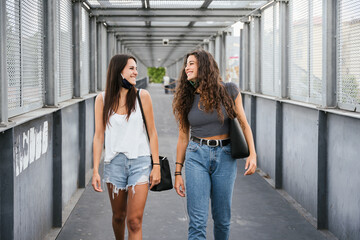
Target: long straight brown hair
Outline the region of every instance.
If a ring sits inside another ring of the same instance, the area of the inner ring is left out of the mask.
[[[112,57],[110,61],[107,73],[107,76],[105,92],[105,99],[103,113],[103,118],[104,128],[109,123],[109,119],[112,114],[118,110],[119,105],[119,101],[121,97],[120,93],[123,86],[121,72],[125,67],[129,59],[133,59],[137,63],[135,57],[125,54],[119,54]],[[125,118],[128,120],[131,114],[135,109],[136,93],[136,89],[134,85],[128,92],[126,98],[127,117]]]

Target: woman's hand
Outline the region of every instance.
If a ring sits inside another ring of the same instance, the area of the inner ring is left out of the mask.
[[[153,168],[150,174],[150,189],[154,187],[154,186],[159,184],[161,180],[161,178],[160,165],[153,165]]]
[[[92,181],[92,185],[95,191],[100,192],[102,192],[103,191],[101,187],[101,178],[99,174],[100,173],[93,173]]]
[[[176,175],[175,178],[175,183],[174,187],[178,195],[182,197],[185,197],[185,187],[183,179],[181,175]]]
[[[246,162],[245,167],[246,173],[245,171],[244,175],[252,175],[255,171],[257,167],[257,163],[256,156],[254,156],[250,155],[247,159]]]

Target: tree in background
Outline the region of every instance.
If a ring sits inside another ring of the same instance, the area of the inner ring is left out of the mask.
[[[149,81],[151,82],[158,83],[162,83],[163,79],[163,78],[165,75],[165,68],[163,67],[155,68],[157,67],[149,67],[148,70]]]

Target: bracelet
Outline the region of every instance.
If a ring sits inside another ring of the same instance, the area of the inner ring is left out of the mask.
[[[175,162],[175,164],[178,164],[182,166],[185,164],[179,162]]]
[[[181,172],[175,172],[175,176],[180,175],[182,175]]]
[[[153,165],[160,165],[160,163],[153,163]]]

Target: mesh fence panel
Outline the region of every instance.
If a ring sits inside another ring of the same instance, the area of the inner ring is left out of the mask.
[[[354,109],[355,107],[359,107],[360,103],[360,33],[360,2],[357,0],[339,0],[338,17],[338,44],[337,48],[338,54],[337,97],[338,105],[343,108]]]
[[[280,50],[279,41],[280,37],[279,28],[279,3],[277,3],[272,6],[265,9],[262,13],[261,21],[262,27],[262,42],[261,61],[262,65],[261,72],[262,70],[261,79],[261,92],[268,95],[275,96],[279,96],[280,90]]]
[[[86,11],[86,10],[82,8],[82,15],[81,13],[82,19],[81,18],[82,23],[81,42],[80,50],[80,54],[81,82],[81,95],[84,95],[89,93],[89,84],[90,79],[89,74],[89,63],[90,65],[89,56],[89,52],[90,48],[89,41],[89,15]]]
[[[322,55],[323,42],[322,39],[322,26],[323,28],[322,19],[322,11],[323,9],[322,4],[322,0],[313,0],[311,8],[311,15],[312,19],[310,27],[311,28],[310,35],[310,57],[311,55],[310,62],[310,89],[309,96],[311,101],[315,103],[320,103],[322,98]]]
[[[280,44],[280,29],[279,18],[280,20],[279,13],[280,15],[279,8],[279,3],[274,4],[274,89],[274,95],[276,96],[280,96],[281,76],[281,68],[280,61],[281,57]]]
[[[8,107],[9,111],[21,108],[21,65],[20,42],[20,12],[19,1],[12,0],[8,0],[6,3],[6,20],[7,18],[6,26],[7,36],[6,34],[7,47],[6,51],[7,57],[8,85]]]
[[[290,2],[290,65],[290,73],[289,90],[290,98],[295,100],[308,101],[309,89],[308,81],[309,71],[309,11],[309,5],[308,1],[300,0],[294,0]]]
[[[9,117],[17,115],[43,106],[45,95],[43,53],[44,40],[43,17],[43,4],[41,0],[33,1],[20,1],[10,0],[6,2],[7,26],[7,69],[9,74],[8,93],[8,99]]]
[[[261,70],[261,93],[269,95],[276,95],[275,90],[276,88],[275,83],[276,83],[274,74],[275,63],[274,59],[275,55],[275,38],[274,29],[275,31],[274,7],[272,6],[267,8],[262,12],[261,21],[261,34],[262,38],[261,45],[262,43],[261,60],[262,65]]]
[[[322,79],[322,9],[323,11],[322,0],[305,1],[301,0],[294,0],[290,2],[290,83],[290,98],[296,100],[304,101],[314,103],[321,103]]]
[[[44,34],[43,23],[43,16],[42,1],[26,0],[28,1],[21,1],[21,53],[22,70],[23,92],[23,103],[24,107],[29,107],[30,105],[34,105],[34,107],[42,107],[44,100],[44,77],[43,50],[44,42],[43,38]]]
[[[67,100],[72,98],[73,94],[73,70],[72,47],[72,4],[70,0],[60,0],[59,3],[58,33],[59,40],[58,41],[59,45],[58,50],[59,48],[59,70],[58,93],[59,101]]]

